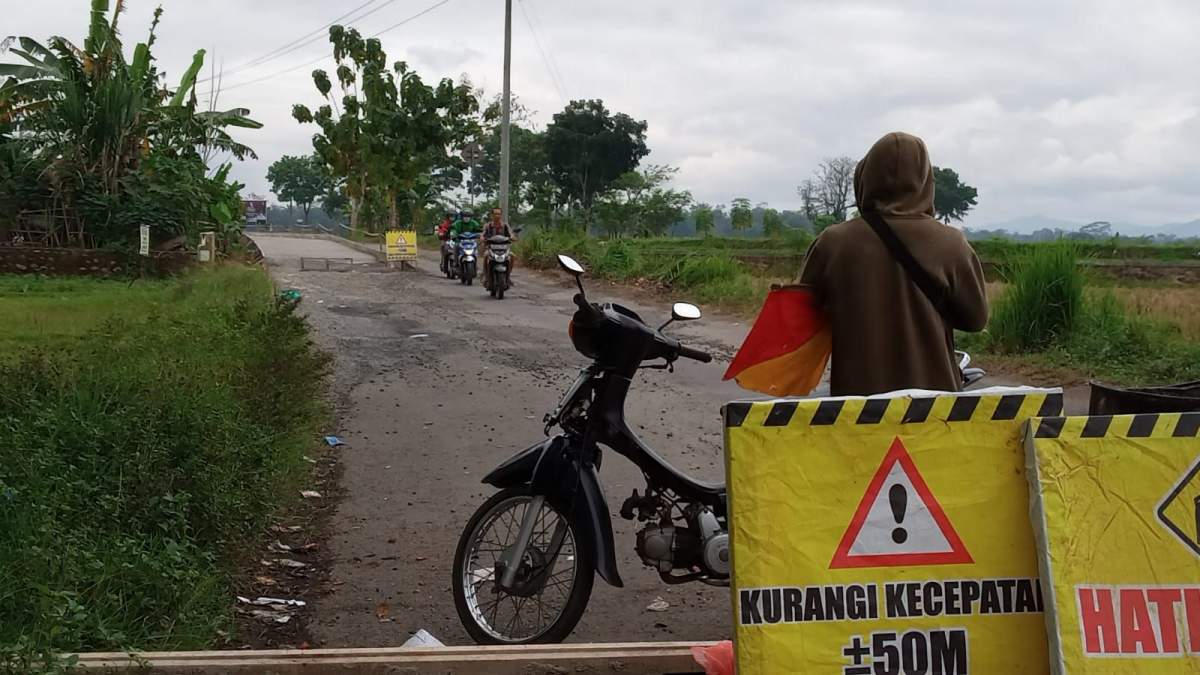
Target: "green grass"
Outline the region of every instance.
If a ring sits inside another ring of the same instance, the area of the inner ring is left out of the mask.
[[[1030,364],[1073,371],[1084,376],[1125,384],[1159,384],[1200,379],[1200,344],[1186,339],[1179,325],[1164,319],[1130,313],[1110,288],[1085,289],[1085,276],[1076,265],[1077,247],[1066,243],[1041,246],[1024,255],[1012,268],[1007,288],[994,304],[987,332],[978,335],[959,335],[959,345],[971,351],[1019,358]]]
[[[752,311],[758,308],[766,294],[766,284],[761,281],[750,267],[732,257],[725,245],[732,240],[719,238],[699,239],[626,239],[604,240],[586,237],[578,233],[552,230],[539,230],[525,233],[516,246],[517,255],[530,266],[545,268],[557,268],[557,254],[563,253],[574,257],[587,266],[592,276],[622,282],[651,281],[681,300],[688,300],[736,311]],[[665,245],[682,241],[683,247],[666,256],[657,251]],[[712,248],[704,246],[705,241],[715,243]]]
[[[30,672],[36,655],[52,651],[203,648],[231,626],[230,575],[238,552],[251,543],[303,474],[303,452],[311,446],[324,415],[321,393],[328,359],[312,345],[307,328],[291,304],[278,300],[266,275],[259,269],[229,267],[192,273],[174,281],[134,282],[23,277],[0,279],[0,312],[19,317],[0,328],[0,442],[0,671]]]
[[[1134,240],[1083,241],[1071,242],[1080,258],[1119,260],[1196,261],[1200,259],[1197,255],[1200,250],[1200,243],[1195,242],[1184,244],[1148,244],[1138,243]],[[972,245],[982,259],[999,264],[1009,264],[1017,262],[1032,251],[1047,247],[1054,247],[1057,242],[1020,242],[1006,239],[973,240]]]
[[[1033,249],[1019,261],[1016,273],[1012,274],[1006,291],[992,309],[989,327],[993,347],[1004,352],[1019,352],[1043,349],[1060,342],[1069,335],[1076,322],[1084,298],[1084,276],[1077,264],[1076,249],[1070,244],[1062,243]]]

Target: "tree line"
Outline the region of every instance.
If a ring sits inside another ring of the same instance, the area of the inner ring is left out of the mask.
[[[270,167],[267,178],[279,200],[298,206],[306,222],[312,204],[319,204],[326,213],[348,212],[351,228],[376,230],[404,223],[431,226],[436,212],[458,210],[466,200],[482,211],[498,203],[501,135],[499,97],[489,100],[464,77],[428,85],[404,61],[389,65],[378,39],[365,39],[353,29],[334,26],[329,30],[337,67],[332,75],[321,69],[313,72],[313,83],[325,102],[315,109],[296,104],[292,114],[299,123],[316,125],[312,155],[283,157]],[[646,142],[647,122],[607,108],[601,99],[571,100],[543,129],[535,128],[530,111],[514,99],[510,132],[510,217],[518,223],[596,231],[612,236],[657,236],[684,228],[704,236],[726,225],[734,232],[758,230],[774,237],[793,227],[818,230],[847,218],[853,206],[854,159],[846,157],[827,158],[796,189],[803,205],[799,212],[781,211],[739,195],[726,204],[697,203],[689,191],[672,187],[678,168],[641,162],[650,152]],[[949,168],[936,168],[938,217],[959,221],[975,204],[977,192]]]

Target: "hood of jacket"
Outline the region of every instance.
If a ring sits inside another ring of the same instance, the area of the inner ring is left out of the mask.
[[[856,166],[854,185],[859,211],[874,211],[883,215],[934,217],[934,177],[926,146],[919,137],[900,132],[892,132],[879,139]]]

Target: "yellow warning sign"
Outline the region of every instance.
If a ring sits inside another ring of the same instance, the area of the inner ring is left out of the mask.
[[[1200,412],[1107,417],[1049,418],[1031,421],[1028,434],[1029,479],[1035,493],[1033,520],[1040,540],[1042,572],[1053,600],[1047,614],[1055,673],[1146,674],[1200,673],[1200,461]]]
[[[1062,396],[1055,391],[1024,389],[982,394],[931,394],[910,396],[793,401],[734,402],[726,406],[726,451],[733,560],[735,639],[739,674],[836,673],[840,675],[1014,673],[1046,673],[1048,665],[1043,607],[1024,471],[1022,424],[1031,416],[1061,412]]]
[[[415,261],[418,253],[416,232],[412,230],[390,230],[385,234],[386,252],[386,258],[388,262]]]

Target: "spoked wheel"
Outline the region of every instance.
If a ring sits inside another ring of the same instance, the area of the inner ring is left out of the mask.
[[[506,590],[499,588],[503,553],[516,544],[522,520],[535,498],[525,490],[510,488],[493,495],[472,516],[459,542],[454,561],[452,585],[457,612],[467,632],[479,644],[520,644],[560,642],[570,634],[585,610],[594,583],[594,566],[587,554],[579,549],[574,528],[561,510],[548,499],[542,502],[525,554],[518,567],[512,587]]]

